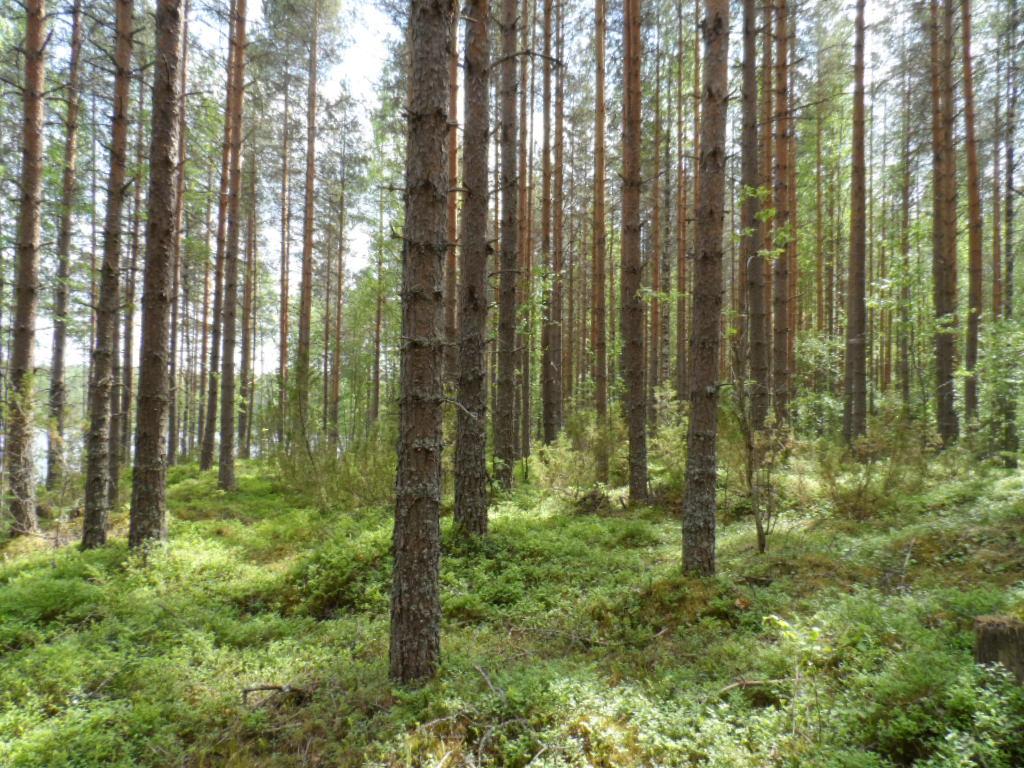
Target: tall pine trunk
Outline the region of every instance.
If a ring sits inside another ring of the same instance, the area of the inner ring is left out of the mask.
[[[488,303],[487,290],[488,253],[487,234],[488,200],[488,150],[489,114],[488,105],[490,44],[488,30],[489,0],[470,0],[466,26],[465,65],[463,178],[464,196],[462,207],[458,328],[460,340],[458,355],[458,402],[455,466],[455,519],[458,526],[467,533],[481,535],[487,532],[488,485],[486,458],[486,394],[485,341]]]
[[[494,420],[494,454],[496,479],[503,489],[511,486],[515,448],[513,435],[515,384],[516,296],[516,273],[518,252],[516,210],[519,179],[517,174],[516,151],[517,128],[516,123],[516,96],[518,84],[516,73],[516,36],[517,0],[503,0],[501,26],[502,39],[500,129],[501,165],[501,221],[498,287],[498,363]]]
[[[846,349],[844,375],[844,438],[848,444],[865,433],[867,410],[866,363],[867,350],[866,339],[865,256],[866,252],[865,130],[864,56],[865,36],[864,8],[866,0],[857,0],[855,42],[852,169],[850,224],[850,252],[848,268]]]
[[[715,573],[715,544],[720,330],[722,299],[723,226],[724,221],[729,18],[729,0],[705,0],[703,79],[701,115],[700,170],[701,185],[697,205],[693,300],[693,334],[690,357],[691,384],[685,497],[683,513],[683,566],[687,573],[708,576]]]
[[[19,208],[17,230],[17,261],[12,341],[8,372],[10,382],[4,459],[8,478],[10,499],[9,507],[13,521],[11,533],[17,535],[35,531],[38,526],[35,503],[34,472],[32,450],[33,438],[34,382],[33,367],[39,282],[45,74],[46,16],[44,0],[27,0],[23,52],[25,64],[22,98],[23,111]]]
[[[151,117],[152,127],[149,155],[150,174],[147,209],[145,267],[143,294],[142,331],[129,542],[132,547],[140,547],[150,541],[166,539],[166,434],[168,410],[168,339],[174,243],[174,213],[176,209],[176,173],[180,99],[179,93],[183,23],[182,0],[158,0],[156,12],[156,59],[161,65],[154,68]]]
[[[89,428],[86,434],[86,479],[82,544],[85,549],[100,546],[106,542],[106,521],[109,510],[111,398],[115,357],[114,338],[117,326],[120,296],[119,286],[122,220],[127,159],[128,115],[133,34],[133,0],[118,0],[116,4],[116,26],[114,95],[108,179],[106,195],[107,207],[103,235],[103,249],[96,316],[96,331],[91,357],[89,397]]]
[[[443,288],[444,262],[447,245],[447,194],[449,187],[447,153],[449,69],[454,0],[411,0],[409,18],[409,78],[405,183],[405,218],[402,281],[402,342],[400,356],[399,432],[394,535],[393,540],[394,565],[391,600],[390,677],[401,683],[417,682],[435,676],[440,662],[440,527],[444,326]]]
[[[229,110],[232,116],[229,149],[228,222],[224,276],[222,371],[221,382],[221,421],[218,474],[218,484],[221,489],[232,490],[236,487],[235,468],[235,353],[237,333],[236,322],[238,290],[238,272],[241,224],[242,127],[245,84],[246,22],[246,0],[236,0],[232,20],[232,44],[235,50],[232,59],[233,66],[232,89],[229,96]],[[316,36],[314,31],[314,51],[316,44]]]
[[[621,277],[622,368],[626,387],[624,404],[629,436],[629,491],[631,503],[641,503],[646,500],[648,480],[643,338],[644,334],[644,309],[642,295],[641,228],[640,198],[643,181],[641,175],[641,17],[639,0],[625,0],[624,37],[624,87]]]
[[[594,355],[595,405],[598,426],[598,434],[596,444],[596,473],[598,481],[607,483],[609,479],[609,453],[611,448],[608,436],[608,384],[606,288],[607,232],[605,213],[606,164],[605,159],[605,132],[606,122],[605,85],[606,9],[607,0],[595,0],[595,39],[596,67],[594,163],[594,188],[592,322],[591,329]]]
[[[67,394],[65,378],[65,358],[69,295],[70,256],[72,235],[73,213],[77,195],[77,169],[78,119],[80,107],[80,57],[83,36],[81,0],[74,0],[72,8],[72,25],[68,79],[66,90],[65,142],[57,241],[57,264],[54,293],[52,357],[50,373],[49,418],[46,487],[52,490],[62,477],[64,466],[64,430]]]

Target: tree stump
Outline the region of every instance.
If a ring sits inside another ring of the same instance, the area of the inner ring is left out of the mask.
[[[974,654],[976,662],[980,664],[999,662],[1014,674],[1018,682],[1024,684],[1024,621],[1008,616],[989,615],[977,617],[975,621],[975,643]]]

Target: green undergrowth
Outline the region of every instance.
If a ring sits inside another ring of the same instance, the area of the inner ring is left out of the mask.
[[[975,615],[1024,611],[1024,474],[981,468],[962,472],[931,464],[916,484],[877,494],[858,471],[795,458],[779,485],[786,507],[765,555],[755,553],[752,520],[735,510],[724,510],[719,542],[719,577],[700,581],[680,574],[680,527],[673,508],[624,509],[615,491],[604,505],[588,508],[576,491],[528,485],[495,503],[486,540],[462,542],[443,521],[443,668],[438,680],[418,690],[397,689],[386,679],[391,507],[332,508],[291,488],[266,464],[242,464],[238,493],[219,493],[212,474],[181,466],[171,472],[171,543],[144,556],[129,554],[123,539],[88,554],[66,545],[9,543],[0,562],[0,766],[120,766],[822,766],[855,768],[1024,765],[1024,691],[1002,672],[972,664],[972,625]],[[861,489],[875,507],[849,512]]]

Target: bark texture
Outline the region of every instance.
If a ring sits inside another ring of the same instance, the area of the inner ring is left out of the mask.
[[[690,352],[690,415],[687,446],[686,489],[683,513],[683,566],[687,573],[705,576],[715,573],[715,530],[716,514],[718,378],[722,297],[722,272],[725,187],[725,140],[728,75],[729,0],[705,0],[703,75],[701,114],[700,169],[701,186],[697,202],[696,249],[693,289],[693,333]]]
[[[118,323],[122,216],[125,193],[133,31],[133,0],[118,0],[115,7],[116,23],[114,96],[107,192],[107,207],[103,235],[103,249],[96,315],[94,344],[91,356],[89,396],[89,428],[86,434],[86,474],[82,547],[89,548],[100,546],[106,542],[106,524],[109,511],[111,404],[114,365],[117,352],[114,341]]]
[[[140,547],[150,541],[166,539],[166,443],[168,407],[168,331],[172,283],[176,197],[175,178],[180,121],[179,69],[181,65],[183,14],[183,0],[158,0],[156,12],[156,44],[151,116],[152,126],[149,156],[150,179],[148,193],[139,384],[129,541],[131,547]]]
[[[463,183],[464,191],[459,258],[458,357],[458,402],[455,465],[455,519],[457,526],[467,533],[481,535],[487,533],[488,485],[486,458],[486,396],[485,339],[487,319],[487,272],[489,256],[487,241],[488,194],[488,134],[489,130],[488,79],[490,48],[488,29],[489,0],[470,0],[467,10],[465,58]]]
[[[409,16],[409,83],[407,125],[404,249],[402,284],[402,339],[400,361],[399,429],[396,508],[393,544],[394,566],[391,601],[390,676],[400,683],[415,683],[435,676],[440,660],[440,527],[444,324],[443,284],[447,237],[447,194],[449,187],[447,160],[449,73],[448,62],[452,45],[452,22],[456,9],[454,0],[411,0]]]
[[[641,228],[640,201],[642,184],[641,169],[641,17],[639,0],[625,0],[624,37],[624,88],[621,286],[622,368],[626,387],[624,404],[629,438],[629,490],[631,503],[641,503],[646,500],[648,483],[644,359],[644,311],[642,295]]]
[[[4,461],[9,484],[9,508],[12,519],[11,533],[15,535],[34,532],[38,526],[35,503],[34,472],[32,451],[34,391],[33,367],[39,284],[45,74],[46,14],[44,0],[28,0],[24,5],[26,13],[23,53],[25,62],[22,102],[23,110],[19,208],[17,230],[17,262],[12,341],[8,372],[10,378]]]

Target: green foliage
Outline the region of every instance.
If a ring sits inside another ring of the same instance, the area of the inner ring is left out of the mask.
[[[870,461],[870,506],[844,508],[836,499],[865,484],[853,461],[827,443],[796,443],[778,482],[789,506],[767,555],[755,555],[749,516],[719,526],[719,576],[701,581],[679,574],[679,523],[661,507],[626,510],[612,488],[607,508],[590,515],[572,499],[587,477],[588,440],[571,434],[533,459],[533,483],[521,486],[492,506],[489,537],[466,540],[442,520],[443,671],[438,679],[416,691],[392,688],[386,674],[391,518],[390,477],[371,479],[373,455],[384,461],[386,438],[345,454],[352,466],[241,463],[238,494],[218,494],[214,476],[184,465],[170,470],[171,543],[142,560],[118,541],[100,551],[8,547],[0,571],[0,764],[13,767],[219,765],[272,766],[401,766],[405,765],[818,767],[1017,766],[1024,762],[1024,691],[999,670],[976,668],[970,655],[975,615],[1023,612],[1024,474],[983,467],[967,472],[962,455],[938,459],[883,455],[891,446],[860,446]],[[242,692],[261,685],[293,686],[283,690]],[[658,433],[669,444],[672,426],[668,419]]]

